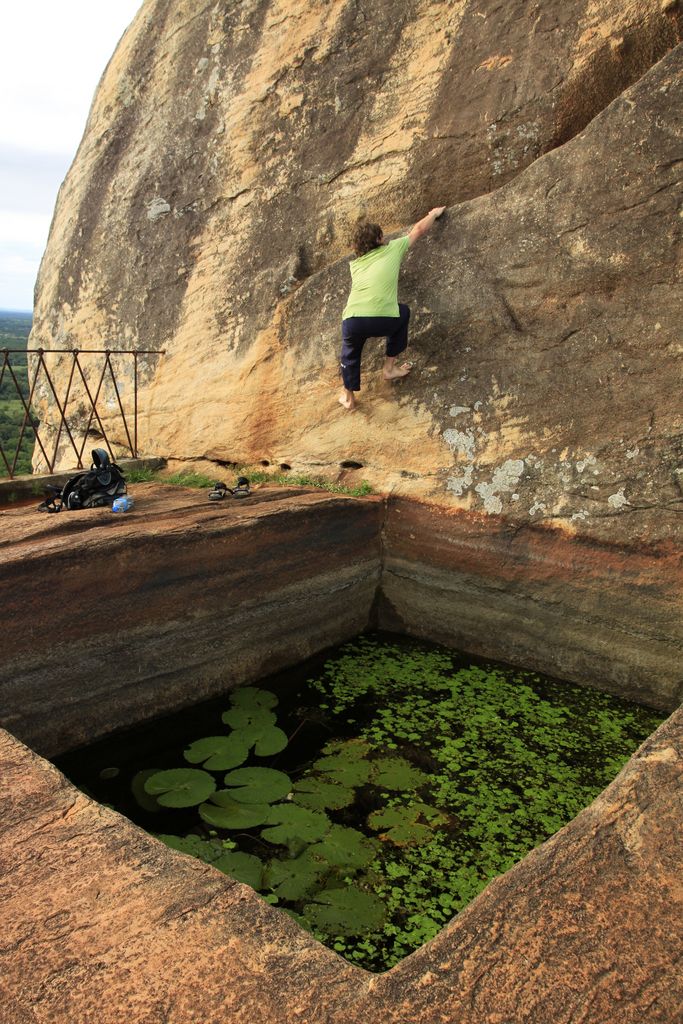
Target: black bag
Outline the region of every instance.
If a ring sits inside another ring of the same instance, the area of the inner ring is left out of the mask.
[[[125,479],[119,467],[110,461],[107,452],[103,449],[93,449],[92,454],[93,462],[90,470],[81,472],[69,479],[63,488],[49,488],[53,493],[38,507],[40,511],[57,512],[63,509],[72,510],[85,509],[106,506],[111,506],[116,497],[126,493],[127,488]]]

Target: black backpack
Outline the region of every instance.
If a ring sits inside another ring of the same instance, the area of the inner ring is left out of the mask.
[[[93,463],[90,470],[81,472],[69,479],[63,488],[50,487],[51,494],[38,507],[40,511],[57,512],[63,509],[74,510],[107,506],[111,506],[116,497],[126,493],[127,488],[125,479],[119,467],[110,461],[107,452],[103,449],[93,449],[92,454]]]

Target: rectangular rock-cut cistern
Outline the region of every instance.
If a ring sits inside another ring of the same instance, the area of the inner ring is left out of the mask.
[[[2,817],[3,1013],[10,1022],[85,1021],[348,1021],[488,1021],[512,1020],[672,1022],[678,1005],[671,944],[680,926],[680,877],[674,841],[682,823],[672,793],[680,774],[681,713],[663,725],[600,798],[560,833],[491,885],[430,944],[379,979],[345,963],[244,887],[167,849],[116,814],[81,795],[52,767],[6,733],[0,739],[4,804]],[[665,589],[675,580],[675,563],[657,566],[659,589],[635,556],[624,588],[613,563],[593,560],[592,577],[586,582],[586,558],[540,533],[517,542],[503,527],[488,532],[476,521],[414,504],[265,490],[254,504],[210,506],[199,493],[140,487],[136,515],[118,520],[105,511],[38,519],[29,512],[3,515],[3,604],[7,641],[1,688],[3,723],[50,755],[112,728],[208,696],[228,672],[233,683],[251,680],[358,632],[371,620],[488,654],[523,655],[563,613],[567,628],[541,646],[534,667],[590,681],[590,658],[579,658],[580,639],[601,625],[634,637],[635,622],[648,641],[640,661],[627,646],[607,683],[630,694],[647,682],[649,657],[665,668],[658,706],[672,705],[677,639]]]

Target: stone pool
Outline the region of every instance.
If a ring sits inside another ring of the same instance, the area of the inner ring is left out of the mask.
[[[682,1003],[673,952],[680,932],[680,745],[681,565],[674,552],[631,550],[573,539],[544,528],[519,529],[403,500],[355,499],[298,490],[265,489],[243,506],[202,504],[195,493],[149,485],[136,488],[136,513],[122,520],[100,513],[37,519],[30,510],[7,511],[0,522],[0,597],[5,618],[0,688],[2,799],[3,935],[0,998],[8,1021],[222,1022],[229,1021],[447,1021],[670,1022]],[[425,945],[379,976],[347,962],[254,892],[208,865],[173,851],[115,812],[84,796],[42,757],[63,754],[100,735],[213,696],[226,688],[250,683],[377,626],[635,699],[672,714],[632,757],[609,786],[565,827],[491,883]]]

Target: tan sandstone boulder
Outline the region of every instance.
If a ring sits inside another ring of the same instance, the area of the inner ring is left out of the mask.
[[[681,507],[680,310],[676,248],[680,224],[681,11],[678,2],[551,0],[542,4],[477,2],[257,2],[197,9],[187,0],[146,0],[102,78],[78,155],[62,189],[38,283],[33,345],[163,349],[165,355],[141,358],[140,451],[183,460],[282,464],[335,477],[350,463],[373,485],[523,522],[547,519],[608,538],[669,536]],[[393,387],[378,381],[380,343],[369,343],[360,411],[349,416],[336,403],[339,321],[348,284],[348,227],[361,211],[381,221],[387,231],[402,230],[437,202],[450,206],[445,222],[405,261],[400,297],[412,305],[414,375]],[[123,443],[110,387],[106,427]],[[52,422],[56,412],[42,389],[43,417]],[[132,404],[130,373],[124,369],[124,403]]]

